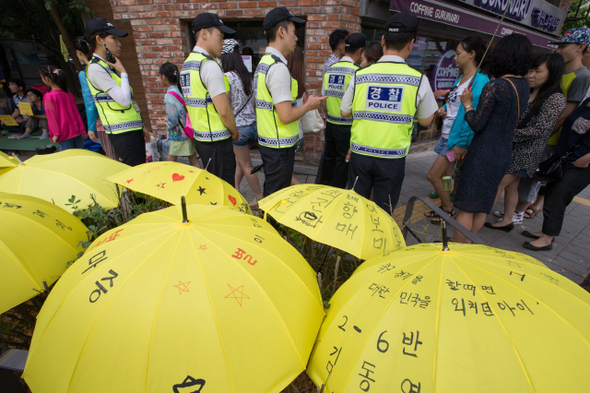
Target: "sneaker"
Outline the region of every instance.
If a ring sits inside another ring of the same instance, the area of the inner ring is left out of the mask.
[[[515,212],[513,215],[513,216],[512,220],[514,224],[522,224],[524,219],[524,212]]]
[[[501,219],[504,215],[504,211],[499,210],[495,210],[493,213],[493,215],[496,217],[500,217]]]

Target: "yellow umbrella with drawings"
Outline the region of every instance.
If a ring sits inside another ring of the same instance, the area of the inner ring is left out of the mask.
[[[297,251],[279,236],[271,226],[260,219],[231,208],[216,206],[190,205],[183,221],[180,206],[145,214],[99,237],[61,279],[49,296],[38,317],[24,377],[33,392],[212,392],[279,392],[304,370],[324,314],[318,286],[313,271]]]
[[[76,259],[78,253],[84,251],[79,243],[87,240],[87,229],[75,216],[48,202],[34,197],[4,193],[0,193],[0,263],[0,314],[33,297],[45,290],[46,286],[53,284],[66,269],[68,262]]]
[[[104,210],[116,207],[119,202],[119,198],[117,186],[105,180],[106,177],[127,169],[127,165],[90,151],[79,149],[71,149],[64,151],[47,155],[37,155],[25,161],[10,169],[6,169],[0,173],[0,191],[37,197],[57,205],[72,213],[69,200],[73,196],[80,200],[78,206],[81,210],[96,201]]]
[[[134,191],[146,194],[173,204],[179,203],[181,196],[185,196],[187,204],[195,204],[218,205],[234,207],[251,214],[251,210],[248,203],[238,191],[228,183],[209,172],[182,163],[166,161],[142,164],[109,177],[106,179]]]
[[[453,392],[587,392],[590,378],[587,368],[590,363],[590,295],[574,283],[547,268],[529,256],[480,245],[450,244],[450,251],[442,251],[438,244],[420,244],[365,261],[332,298],[308,367],[308,373],[317,385],[325,385],[325,392]]]
[[[309,184],[300,184],[283,189],[259,201],[260,209],[280,223],[305,235],[311,239],[345,251],[361,259],[366,259],[386,253],[405,246],[405,242],[399,228],[391,216],[372,202],[352,191],[323,185]]]

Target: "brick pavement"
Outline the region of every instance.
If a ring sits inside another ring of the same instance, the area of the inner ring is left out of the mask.
[[[495,231],[484,227],[478,234],[479,238],[487,245],[507,250],[514,251],[530,255],[544,263],[551,269],[578,283],[590,272],[590,186],[581,193],[567,209],[562,234],[557,238],[551,251],[533,252],[522,247],[522,243],[527,239],[519,234],[524,230],[535,232],[540,230],[542,225],[542,213],[531,219],[527,219],[510,232]],[[399,202],[393,216],[400,225],[405,211],[405,205],[411,196],[426,196],[434,190],[425,177],[436,156],[432,150],[412,153],[407,157],[406,174]],[[424,241],[429,242],[440,239],[440,227],[425,220],[422,213],[428,210],[424,204],[417,202],[410,226],[414,230],[421,232]],[[295,171],[296,178],[303,183],[314,183],[317,167],[300,165],[296,164]],[[240,186],[240,191],[250,201],[254,196],[244,180]],[[262,161],[253,153],[253,164],[257,165]],[[503,199],[502,198],[494,210],[503,210]],[[258,175],[262,186],[264,180],[263,171],[259,171]],[[408,244],[416,243],[415,239],[408,236]],[[491,214],[487,221],[492,221],[496,218]]]

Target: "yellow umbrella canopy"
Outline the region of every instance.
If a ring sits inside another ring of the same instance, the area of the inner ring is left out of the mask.
[[[420,244],[366,261],[335,294],[331,301],[308,367],[308,374],[317,385],[325,384],[325,392],[419,392],[423,393],[490,392],[586,392],[590,383],[590,295],[574,283],[535,262],[529,256],[478,245],[450,244],[451,251],[442,251],[437,244]]]
[[[0,193],[0,282],[0,314],[33,297],[45,290],[45,285],[52,285],[66,269],[68,262],[74,260],[79,252],[85,251],[79,244],[87,239],[87,229],[75,216],[48,202],[34,197],[4,193]]]
[[[10,168],[15,166],[19,163],[18,160],[8,155],[1,151],[0,152],[0,168]]]
[[[105,178],[126,169],[127,165],[90,151],[81,149],[70,149],[60,152],[47,155],[37,155],[16,166],[12,169],[3,171],[0,177],[0,191],[36,197],[46,200],[72,212],[72,207],[67,205],[70,198],[74,195],[79,202],[77,206],[81,209],[93,204],[92,195],[101,207],[108,209],[116,207],[119,202],[117,186],[105,180]]]
[[[199,204],[235,207],[244,212],[251,214],[251,210],[247,201],[237,190],[228,183],[207,171],[182,163],[166,161],[154,162],[139,165],[117,174],[106,179],[134,191],[146,194],[173,204],[179,204],[181,196],[185,196],[187,204]]]
[[[283,189],[259,201],[260,208],[280,223],[305,235],[311,239],[345,251],[361,259],[366,259],[384,254],[405,246],[405,242],[399,228],[391,216],[371,201],[361,196],[352,190],[347,190],[323,185],[309,184],[300,184]]]
[[[61,279],[50,294],[39,315],[25,371],[24,378],[33,392],[197,392],[279,392],[304,370],[324,315],[323,306],[314,272],[296,250],[280,237],[272,227],[262,220],[232,208],[217,206],[188,205],[188,222],[183,223],[179,206],[145,214],[99,237]]]

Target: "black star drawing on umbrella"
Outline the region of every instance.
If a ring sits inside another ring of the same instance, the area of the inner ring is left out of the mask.
[[[207,190],[201,186],[198,186],[200,187],[196,190],[199,191],[201,196],[204,194],[206,194],[205,190]]]

